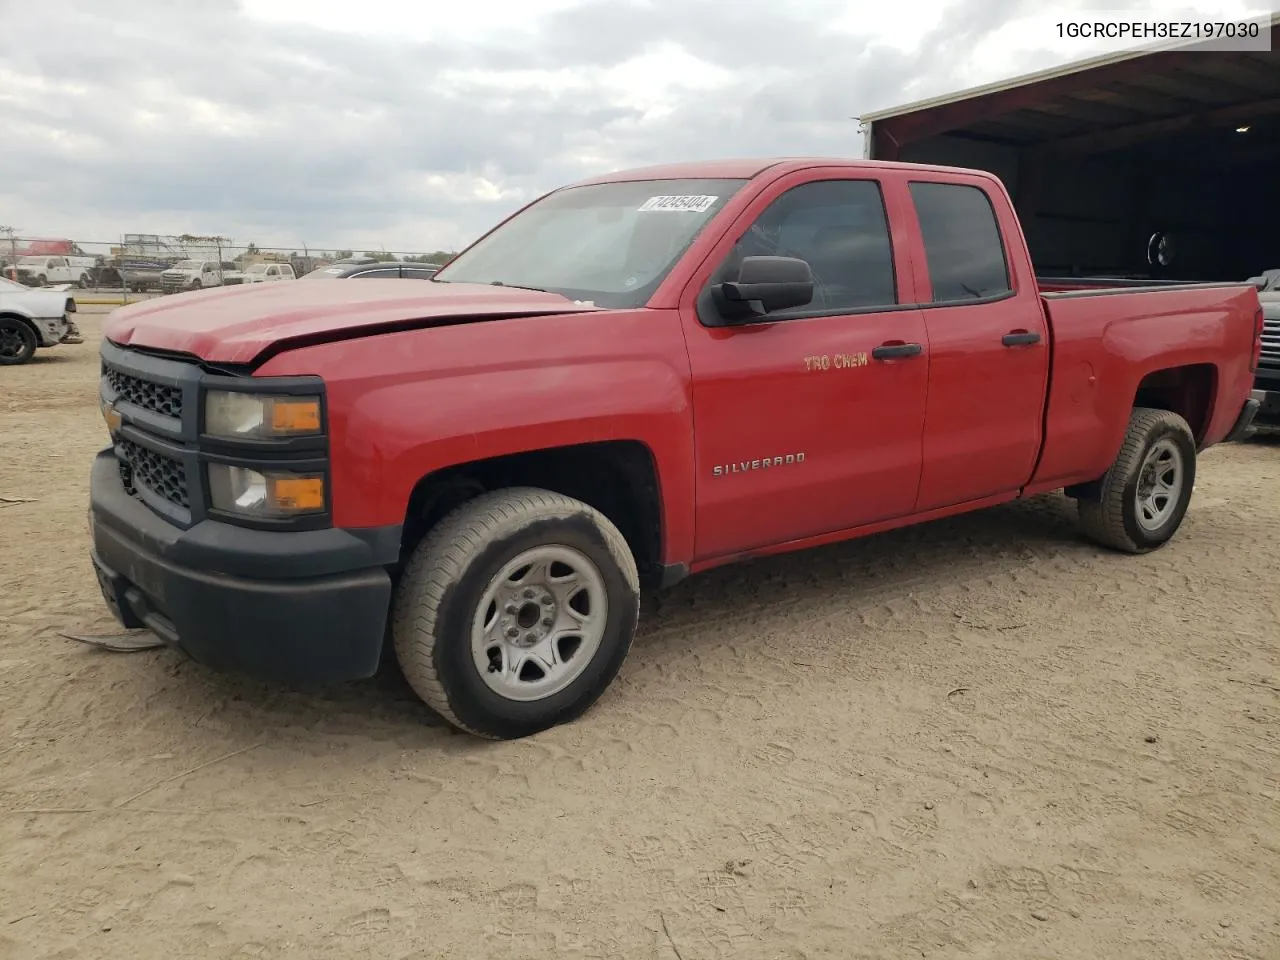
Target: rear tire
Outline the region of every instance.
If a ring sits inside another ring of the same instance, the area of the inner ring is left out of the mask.
[[[30,361],[34,355],[39,344],[35,330],[22,320],[12,317],[0,317],[0,365],[21,365]]]
[[[489,739],[516,739],[577,718],[589,709],[614,679],[630,648],[638,619],[639,587],[636,563],[621,533],[605,516],[583,502],[538,488],[510,488],[481,495],[452,511],[420,542],[405,567],[393,603],[391,633],[397,659],[411,687],[425,703],[459,729]]]
[[[1138,407],[1132,411],[1128,429],[1116,460],[1102,479],[1098,500],[1078,500],[1079,521],[1085,535],[1100,545],[1131,554],[1146,553],[1167,543],[1180,527],[1190,503],[1196,475],[1196,446],[1194,436],[1187,422],[1176,413],[1159,409]]]

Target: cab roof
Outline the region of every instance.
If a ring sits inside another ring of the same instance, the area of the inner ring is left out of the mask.
[[[908,168],[918,172],[981,174],[985,172],[953,167],[845,157],[781,157],[777,158],[749,158],[710,160],[659,165],[615,171],[569,184],[565,188],[605,183],[641,180],[688,179],[752,179],[766,172],[776,176],[818,166],[874,170],[883,170]]]

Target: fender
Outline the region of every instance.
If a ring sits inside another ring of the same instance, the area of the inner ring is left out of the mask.
[[[664,563],[685,562],[693,551],[693,420],[688,360],[677,312],[643,309],[509,319],[396,332],[287,350],[257,369],[255,376],[310,374],[324,378],[329,399],[334,523],[347,528],[401,524],[414,487],[422,477],[445,468],[492,457],[599,441],[634,440],[649,449],[659,478]]]

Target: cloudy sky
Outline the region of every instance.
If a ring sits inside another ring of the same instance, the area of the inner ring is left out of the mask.
[[[17,0],[0,0],[0,221],[24,235],[110,241],[125,232],[216,233],[265,245],[416,251],[457,248],[516,207],[557,185],[613,168],[715,156],[859,155],[858,114],[1114,50],[1094,42],[1057,40],[1052,24],[1096,8],[1174,13],[1180,3],[1056,0],[1049,15],[1042,0],[467,0]],[[1273,3],[1196,3],[1197,20],[1213,9],[1239,13]]]

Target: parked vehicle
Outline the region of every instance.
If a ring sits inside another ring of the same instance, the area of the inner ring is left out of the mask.
[[[1252,279],[1260,288],[1259,297],[1264,314],[1264,322],[1261,353],[1254,383],[1254,396],[1260,403],[1254,426],[1256,433],[1273,435],[1280,434],[1280,269],[1266,270],[1261,276]]]
[[[0,365],[20,365],[30,361],[38,348],[55,346],[64,342],[82,342],[69,314],[77,312],[74,298],[61,291],[36,290],[0,277]]]
[[[299,278],[304,280],[325,279],[352,279],[356,278],[373,279],[401,278],[420,279],[430,279],[440,270],[439,265],[410,261],[379,261],[373,258],[362,258],[358,260],[337,261],[327,266],[318,268]]]
[[[173,266],[171,261],[130,258],[125,258],[103,265],[95,282],[100,286],[115,288],[124,288],[132,292],[146,292],[163,290],[162,274]]]
[[[189,259],[180,261],[161,273],[161,283],[163,292],[168,294],[220,286],[222,282],[221,264],[217,261]]]
[[[297,279],[292,266],[287,263],[275,263],[265,262],[250,265],[243,272],[243,284],[250,284]]]
[[[236,264],[232,261],[223,261],[221,264],[221,278],[223,286],[242,284],[244,280],[244,275],[242,271],[237,268]]]
[[[92,556],[107,604],[127,627],[145,626],[202,663],[270,676],[326,682],[370,676],[379,665],[388,624],[396,657],[417,694],[459,728],[490,738],[520,737],[579,716],[606,690],[626,656],[637,622],[639,593],[725,563],[832,542],[1062,489],[1077,501],[1083,531],[1101,545],[1132,554],[1157,549],[1177,532],[1191,501],[1199,451],[1244,434],[1258,403],[1248,396],[1260,349],[1261,311],[1254,286],[1225,284],[1041,293],[1008,193],[986,172],[859,160],[732,161],[625,171],[552,192],[500,224],[409,295],[398,280],[233,291],[126,306],[106,320],[101,395],[113,445],[98,456],[91,477]]]
[[[17,259],[15,266],[19,282],[29,286],[43,287],[53,284],[72,284],[81,288],[88,287],[91,267],[80,265],[72,265],[66,256],[25,256]]]

